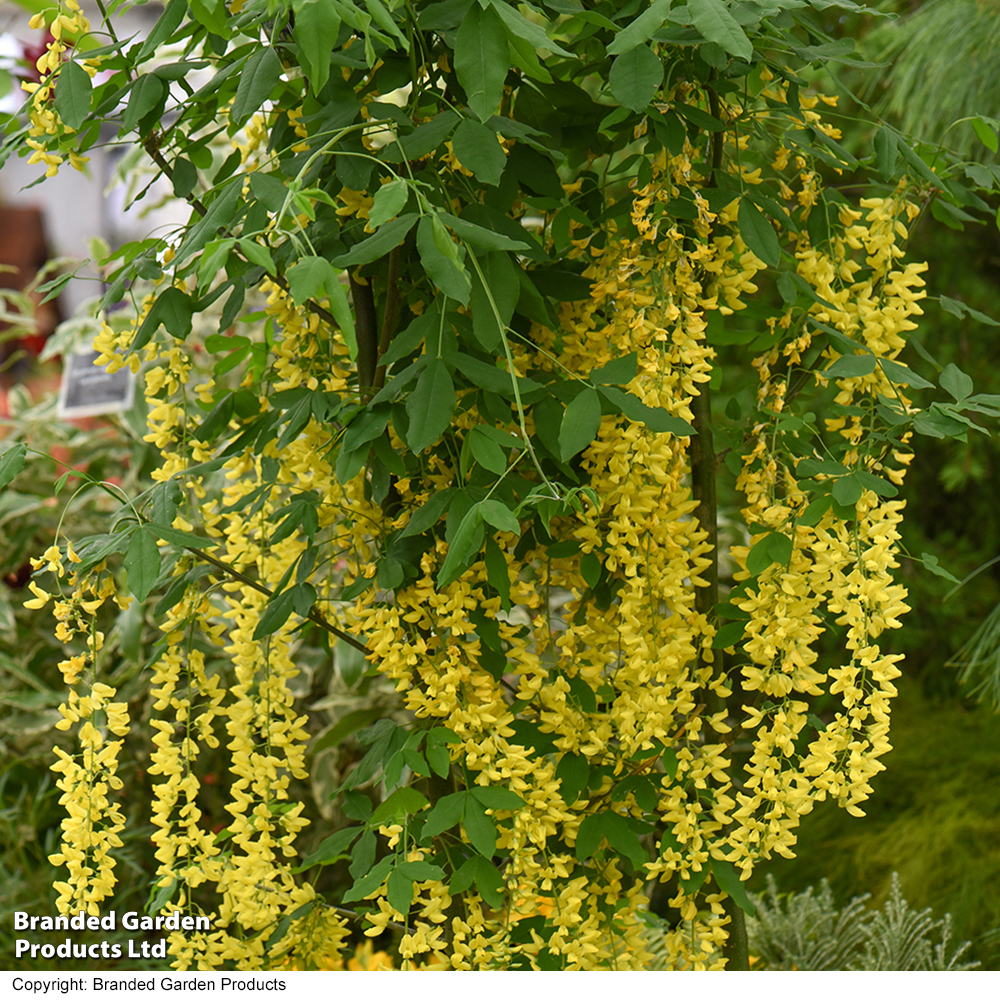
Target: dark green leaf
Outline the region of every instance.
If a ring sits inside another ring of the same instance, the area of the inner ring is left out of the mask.
[[[636,377],[637,371],[637,352],[633,352],[612,361],[600,368],[592,370],[589,377],[590,381],[597,385],[626,385]]]
[[[160,573],[160,556],[155,537],[142,528],[137,528],[132,534],[124,561],[124,565],[128,575],[128,584],[130,589],[140,603],[144,602],[148,596]]]
[[[284,625],[294,610],[294,596],[292,590],[286,590],[270,598],[255,629],[252,637],[255,641],[271,635]]]
[[[401,872],[414,881],[438,880],[443,878],[444,870],[438,866],[426,861],[402,861],[397,864],[397,870]]]
[[[764,214],[747,198],[741,198],[738,211],[738,223],[740,234],[749,249],[762,261],[769,266],[777,267],[781,258],[780,244],[773,226]]]
[[[92,87],[90,76],[76,61],[70,60],[62,64],[55,91],[55,109],[60,118],[70,129],[79,130],[90,110]]]
[[[6,449],[0,458],[0,490],[10,484],[13,480],[24,468],[26,459],[27,445],[23,442],[14,445]]]
[[[397,216],[405,207],[409,197],[409,188],[404,180],[397,179],[379,187],[374,197],[373,205],[369,212],[368,227],[375,229]]]
[[[669,433],[679,436],[691,436],[694,432],[692,426],[686,421],[671,414],[666,409],[649,407],[632,394],[616,388],[601,386],[598,392],[615,406],[630,420],[643,424],[654,433]]]
[[[503,87],[510,65],[510,58],[506,32],[503,23],[492,6],[484,10],[474,2],[461,22],[457,36],[454,61],[457,77],[467,96],[469,106],[483,123],[498,111],[503,93]]]
[[[974,387],[972,379],[951,362],[945,368],[939,377],[939,383],[957,402],[961,402],[971,394]]]
[[[421,833],[422,838],[436,836],[443,832],[452,828],[460,821],[463,815],[468,792],[463,791],[447,795],[438,800],[428,814]]]
[[[471,790],[471,794],[484,806],[488,809],[511,811],[518,811],[526,805],[524,799],[516,793],[504,787],[496,786],[474,786]]]
[[[514,513],[503,504],[495,500],[483,500],[478,505],[482,520],[501,531],[511,532],[520,537],[521,531],[518,519]]]
[[[139,77],[133,86],[130,95],[128,105],[122,119],[121,134],[132,130],[144,118],[164,103],[167,92],[167,86],[160,78],[152,74],[147,74]]]
[[[463,166],[472,171],[479,180],[492,186],[498,185],[506,164],[506,156],[496,133],[490,128],[471,119],[464,119],[456,130],[452,141],[454,153]]]
[[[407,786],[396,790],[374,810],[370,822],[373,827],[387,823],[401,817],[418,813],[428,804],[428,799],[414,788]]]
[[[555,775],[556,779],[560,781],[560,794],[567,806],[571,806],[579,799],[581,794],[588,785],[590,774],[589,762],[585,756],[565,753],[559,762]]]
[[[559,432],[560,459],[565,462],[586,448],[596,437],[600,428],[601,418],[600,399],[596,390],[589,388],[582,391],[567,407],[564,413]]]
[[[234,123],[242,125],[255,113],[268,98],[278,81],[282,72],[281,60],[273,48],[266,46],[253,53],[242,68],[236,93],[230,116]]]
[[[864,492],[864,487],[856,474],[852,474],[836,480],[832,489],[832,494],[835,501],[843,506],[854,506],[861,498]]]
[[[741,621],[727,623],[719,628],[713,640],[712,645],[712,649],[725,649],[734,646],[743,638],[745,631],[745,623]]]
[[[298,47],[298,53],[304,71],[314,93],[321,91],[329,78],[332,52],[340,31],[341,19],[335,7],[320,0],[292,0],[294,15],[292,33]]]
[[[753,47],[742,28],[730,12],[723,0],[688,0],[689,15],[696,29],[707,40],[715,43],[735,57],[748,63],[752,61]]]
[[[402,243],[407,234],[417,221],[418,217],[416,213],[410,213],[397,218],[379,228],[374,234],[356,245],[347,253],[333,259],[331,263],[338,268],[354,267],[373,262],[385,256],[394,248]]]
[[[370,895],[380,888],[393,867],[394,855],[381,859],[368,873],[357,879],[352,887],[343,897],[343,902],[347,903],[362,899]]]
[[[908,367],[901,363],[887,359],[879,359],[879,363],[889,380],[895,384],[908,385],[914,388],[931,388],[933,384],[915,373]]]
[[[316,865],[324,865],[333,863],[348,856],[347,850],[354,841],[362,832],[362,828],[354,827],[339,831],[324,839],[314,852],[304,859],[302,865],[293,870],[292,874],[298,874]]]
[[[744,882],[740,880],[739,876],[731,863],[714,858],[711,863],[712,873],[720,889],[727,893],[745,913],[751,916],[755,916],[755,908],[748,895]]]
[[[672,0],[654,0],[650,7],[623,29],[619,31],[607,47],[607,54],[612,55],[618,55],[624,53],[638,45],[645,43],[660,29],[666,20]]]
[[[655,95],[663,79],[663,66],[658,56],[645,44],[639,44],[614,58],[608,78],[609,87],[612,94],[619,103],[637,112],[643,112]]]
[[[456,401],[454,386],[446,364],[439,358],[433,358],[421,373],[416,386],[406,402],[406,410],[409,420],[407,443],[412,451],[418,454],[439,440],[450,424]]]
[[[402,873],[400,869],[396,868],[388,876],[386,893],[389,904],[401,915],[405,918],[412,903],[413,895],[413,880]]]
[[[478,503],[464,515],[449,546],[447,556],[438,573],[437,582],[438,587],[443,587],[458,577],[470,558],[478,548],[478,542],[482,537],[482,516]]]
[[[839,358],[831,365],[821,373],[824,378],[850,378],[866,376],[872,373],[876,366],[876,358],[870,354],[861,355],[846,355]]]
[[[496,851],[496,827],[492,818],[487,815],[485,807],[470,794],[466,799],[463,816],[463,824],[470,843],[484,857],[488,859],[492,858]]]
[[[475,855],[466,860],[453,876],[449,884],[450,891],[454,894],[465,892],[474,883],[483,899],[489,907],[498,908],[503,904],[503,880],[499,871],[485,858]]]
[[[446,295],[467,306],[471,289],[471,282],[457,248],[438,216],[423,216],[418,226],[417,245],[423,267],[436,286]]]

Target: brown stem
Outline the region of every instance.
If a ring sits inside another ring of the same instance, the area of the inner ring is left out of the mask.
[[[365,396],[369,395],[374,385],[375,373],[378,355],[378,328],[371,279],[363,279],[350,272],[350,284],[355,312],[355,325],[358,351],[357,366],[360,392]]]
[[[228,564],[207,553],[202,550],[185,546],[185,550],[205,562],[215,567],[230,577],[254,589],[270,598],[274,596],[274,591],[259,582],[252,579]],[[353,636],[328,622],[317,609],[313,608],[305,617],[312,622],[358,650],[366,654],[370,652],[367,646]]]

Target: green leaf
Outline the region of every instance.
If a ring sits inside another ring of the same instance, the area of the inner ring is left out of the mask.
[[[836,480],[831,491],[835,501],[843,506],[854,506],[861,498],[864,492],[864,487],[856,474],[852,474]]]
[[[563,415],[559,433],[560,459],[565,462],[586,448],[596,437],[600,428],[601,418],[600,398],[596,390],[589,388],[582,391],[567,407]]]
[[[735,869],[731,863],[713,858],[711,862],[712,873],[720,889],[727,893],[744,912],[751,916],[755,916],[755,908],[746,891],[745,883],[741,881]]]
[[[124,565],[128,575],[128,586],[136,598],[141,604],[148,596],[160,573],[160,555],[156,540],[152,534],[140,527],[133,531],[124,560]]]
[[[459,125],[452,140],[454,153],[462,165],[473,172],[477,179],[492,186],[497,186],[506,166],[506,156],[495,131],[472,119],[464,119]]]
[[[663,65],[658,56],[646,44],[639,44],[615,58],[612,64],[608,79],[610,91],[618,102],[636,112],[644,112],[655,95],[663,79]]]
[[[495,500],[483,500],[478,505],[483,521],[490,524],[499,530],[513,533],[520,537],[521,531],[518,519],[514,513],[503,504]]]
[[[169,526],[155,523],[150,523],[144,527],[156,537],[175,545],[187,548],[200,549],[211,548],[217,545],[217,540],[201,537],[179,530]]]
[[[860,470],[852,474],[860,481],[864,488],[870,490],[883,497],[893,497],[899,494],[898,488],[890,482],[869,472]]]
[[[818,475],[835,476],[840,476],[848,474],[850,470],[840,463],[829,460],[825,460],[809,458],[802,458],[796,466],[795,472],[798,477],[812,478]]]
[[[463,791],[447,795],[438,800],[428,813],[421,832],[421,839],[436,836],[454,827],[462,818],[468,793]]]
[[[407,877],[403,872],[396,868],[389,874],[387,882],[387,899],[389,903],[397,912],[405,917],[409,910],[413,899],[413,880]]]
[[[368,225],[370,229],[375,229],[397,216],[405,208],[409,195],[409,189],[407,183],[401,179],[397,179],[379,187],[375,194],[373,205],[369,213]]]
[[[761,261],[772,267],[778,267],[781,257],[780,246],[776,232],[767,217],[747,198],[741,198],[738,211],[738,225],[740,234],[747,246]]]
[[[59,117],[70,129],[79,130],[90,109],[92,85],[90,77],[77,61],[71,60],[62,64],[55,91],[55,109]]]
[[[846,355],[839,358],[820,374],[825,378],[849,378],[867,376],[875,370],[876,364],[876,358],[870,354],[861,355]]]
[[[977,136],[984,145],[993,153],[997,153],[998,149],[998,139],[996,131],[981,117],[977,116],[970,121]]]
[[[927,552],[923,552],[921,556],[921,561],[925,568],[934,574],[957,584],[961,582],[956,577],[939,565],[938,557]]]
[[[616,388],[602,386],[597,390],[601,395],[615,406],[630,420],[643,424],[654,433],[669,433],[679,436],[689,436],[694,434],[694,429],[688,422],[671,414],[662,407],[650,407],[631,394]]]
[[[584,861],[588,858],[599,848],[601,841],[605,835],[605,825],[606,813],[597,813],[586,816],[581,823],[577,833],[575,849],[578,860]]]
[[[473,334],[481,346],[487,351],[494,352],[502,343],[502,329],[509,326],[519,299],[520,289],[516,266],[508,253],[497,251],[476,258],[485,280],[480,280],[478,269],[472,268],[472,287],[470,301],[472,316]]]
[[[512,250],[521,252],[529,248],[527,233],[522,239],[517,239],[448,213],[440,213],[439,218],[463,240],[479,251],[489,251]]]
[[[471,794],[484,806],[488,809],[511,811],[517,811],[524,807],[526,803],[521,796],[507,788],[498,786],[474,786],[471,790]]]
[[[492,537],[487,536],[485,550],[485,562],[487,570],[487,579],[490,586],[494,588],[500,597],[503,610],[510,611],[510,579],[507,563],[503,553]]]
[[[324,839],[313,853],[304,859],[302,865],[293,870],[292,874],[298,874],[316,865],[327,865],[349,856],[347,852],[349,847],[364,829],[360,827],[354,827],[339,831]]]
[[[957,402],[961,402],[971,394],[974,387],[972,379],[951,362],[945,368],[939,377],[939,383]]]
[[[541,26],[529,20],[519,12],[516,6],[507,5],[506,0],[490,0],[493,9],[499,14],[505,25],[509,34],[516,39],[520,39],[533,49],[546,49],[568,58],[575,58],[574,53],[563,47],[556,41],[548,36]]]
[[[713,42],[732,55],[748,63],[752,61],[753,47],[740,25],[733,16],[722,0],[688,0],[689,15],[695,27],[706,40]]]
[[[483,10],[477,3],[473,3],[462,21],[457,34],[454,62],[458,81],[466,92],[469,108],[484,122],[499,110],[504,84],[510,65],[510,56],[505,28],[500,18],[492,6]]]
[[[131,131],[143,119],[164,102],[167,91],[166,84],[158,77],[152,74],[147,74],[139,77],[133,86],[130,95],[128,105],[122,119],[121,134]]]
[[[879,363],[888,379],[895,384],[908,385],[914,388],[932,388],[933,384],[915,373],[907,366],[901,363],[887,359],[879,359]]]
[[[745,623],[741,621],[727,623],[719,628],[713,640],[712,645],[712,649],[726,649],[735,645],[743,638],[745,631]]]
[[[417,246],[423,267],[435,285],[446,295],[467,306],[471,289],[471,281],[462,261],[458,248],[437,216],[427,215],[420,220],[417,233]]]
[[[246,123],[268,98],[278,81],[282,72],[281,60],[273,48],[268,46],[255,51],[247,61],[240,74],[237,90],[230,114],[231,120],[235,123],[241,125]]]
[[[242,237],[237,241],[241,252],[250,262],[263,268],[270,275],[275,274],[277,270],[273,259],[267,247],[248,237]]]
[[[347,903],[362,899],[379,889],[392,869],[394,856],[388,856],[377,863],[368,873],[357,879],[351,888],[343,897],[343,902]]]
[[[484,468],[501,477],[507,470],[507,457],[499,444],[490,438],[477,427],[473,429],[469,437],[470,449],[475,460]],[[488,518],[491,523],[496,523]]]
[[[463,817],[463,824],[470,843],[482,856],[488,859],[492,858],[496,851],[496,841],[497,833],[495,824],[492,818],[487,815],[485,807],[470,794],[466,799]]]
[[[371,236],[352,247],[350,251],[332,260],[333,267],[342,268],[355,267],[373,262],[387,255],[393,249],[401,244],[412,227],[416,224],[418,217],[417,213],[410,213],[399,217],[383,225]]]
[[[397,864],[397,869],[409,878],[416,881],[441,880],[445,873],[441,867],[426,861],[420,860],[418,861],[402,861]]]
[[[588,760],[585,756],[569,753],[565,753],[559,762],[555,774],[556,780],[560,781],[560,794],[566,804],[570,807],[580,798],[581,794],[587,787],[590,775],[590,768]]]
[[[294,610],[295,597],[291,588],[271,597],[268,602],[252,636],[253,640],[256,641],[271,635],[284,625]]]
[[[618,32],[607,48],[607,54],[612,55],[618,55],[626,52],[638,45],[645,43],[661,28],[666,20],[672,0],[655,0],[650,7],[623,29]]]
[[[873,143],[875,151],[875,169],[883,178],[888,179],[894,176],[897,158],[897,139],[895,133],[883,126],[875,135]]]
[[[332,53],[340,31],[341,19],[334,5],[320,0],[292,0],[294,19],[292,33],[298,47],[298,53],[304,71],[314,93],[318,93],[325,85],[329,77]]]
[[[503,904],[503,891],[504,885],[501,873],[488,861],[477,854],[466,860],[451,878],[449,885],[450,892],[456,894],[464,892],[475,882],[478,891],[489,907],[498,908]]]
[[[409,420],[407,443],[412,451],[418,454],[439,440],[450,424],[456,401],[454,386],[447,365],[439,358],[434,358],[428,363],[419,376],[416,386],[406,401],[406,410]]]
[[[590,372],[589,380],[596,385],[615,386],[626,385],[637,376],[637,352],[632,352],[627,355],[613,360],[599,369],[595,369]]]
[[[373,828],[404,816],[416,814],[429,804],[426,797],[414,788],[405,786],[396,790],[383,802],[376,808],[371,817],[370,824]]]
[[[478,504],[467,511],[458,526],[449,546],[447,556],[438,573],[437,582],[438,587],[443,587],[458,577],[470,557],[478,548],[477,539],[481,539],[482,514]]]
[[[227,38],[228,32],[225,0],[188,0],[188,4],[191,13],[197,21],[205,26],[211,33]]]
[[[5,450],[0,458],[0,489],[8,486],[23,469],[26,461],[27,444],[23,442],[14,445]]]

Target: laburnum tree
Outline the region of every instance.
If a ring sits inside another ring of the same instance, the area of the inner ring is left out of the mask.
[[[111,124],[191,208],[188,224],[113,250],[104,261],[106,311],[124,301],[135,322],[104,322],[99,363],[141,374],[158,465],[147,493],[126,497],[105,535],[57,541],[38,561],[29,606],[54,609],[68,693],[60,725],[79,740],[54,763],[66,810],[55,885],[60,911],[97,910],[113,898],[123,816],[116,772],[126,737],[147,741],[155,847],[150,912],[209,915],[211,930],[170,935],[175,968],[335,968],[353,922],[371,936],[390,931],[405,969],[640,969],[647,958],[649,892],[657,884],[671,915],[657,924],[676,968],[746,968],[745,881],[761,861],[793,853],[800,821],[823,799],[860,815],[887,750],[898,658],[884,643],[908,608],[897,570],[902,480],[916,434],[960,436],[999,409],[952,365],[933,383],[896,359],[922,310],[924,265],[906,258],[907,230],[932,201],[966,219],[987,206],[958,161],[874,121],[853,122],[850,149],[824,67],[853,53],[823,25],[841,11],[875,14],[848,0],[632,0],[291,0],[169,0],[147,39],[119,37],[115,4],[92,26],[71,0],[35,18],[53,34],[9,143],[52,173],[79,166]],[[318,733],[297,679],[303,659],[362,652],[364,675],[389,678],[404,708],[390,718],[367,708]],[[131,592],[161,629],[144,696],[121,702],[115,658],[102,655],[101,615]],[[341,778],[335,798],[349,824],[300,857],[310,756],[355,730],[366,752]],[[203,818],[204,758],[211,752],[228,760],[224,835]],[[317,891],[317,872],[347,862],[339,890]],[[6,484],[25,462],[20,444],[0,459]],[[822,635],[837,637],[835,655],[818,655]]]

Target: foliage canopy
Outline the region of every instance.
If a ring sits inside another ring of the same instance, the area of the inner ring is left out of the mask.
[[[192,212],[187,226],[109,252],[104,310],[129,302],[136,322],[97,336],[102,362],[144,374],[149,440],[161,454],[150,490],[126,497],[107,533],[51,547],[38,562],[57,582],[32,586],[34,608],[53,603],[69,692],[61,725],[79,739],[56,763],[65,808],[60,909],[96,908],[113,893],[120,830],[118,756],[136,715],[151,732],[156,858],[150,908],[212,914],[213,931],[170,938],[177,967],[331,966],[355,918],[373,935],[392,928],[405,963],[463,968],[631,968],[648,960],[641,914],[650,880],[666,883],[676,922],[665,944],[674,968],[745,965],[744,882],[760,859],[792,853],[800,819],[827,797],[859,816],[885,752],[897,657],[882,644],[908,606],[895,579],[901,483],[914,434],[961,437],[1000,410],[953,364],[939,371],[937,400],[918,408],[913,395],[935,385],[897,360],[923,299],[922,264],[904,259],[908,225],[933,201],[958,220],[987,207],[958,165],[883,125],[864,150],[847,148],[815,80],[827,61],[852,62],[852,45],[823,31],[824,11],[861,4],[798,0],[511,4],[504,0],[169,1],[148,39],[118,39],[113,7],[97,31],[66,0],[16,141],[50,173],[81,162],[110,122],[142,150]],[[406,710],[393,716],[363,707],[317,733],[299,701],[301,666],[317,647],[336,657],[341,686],[388,678]],[[123,703],[98,620],[125,589],[160,625],[147,699]],[[306,822],[299,784],[324,752],[356,737],[365,756],[341,774],[336,797],[348,822],[302,860],[296,842]],[[226,744],[226,830],[207,829],[200,758]],[[331,900],[304,878],[347,860],[349,877]],[[818,636],[841,628],[844,650],[835,664],[817,660]],[[25,460],[17,444],[0,457],[0,481],[10,482]]]

